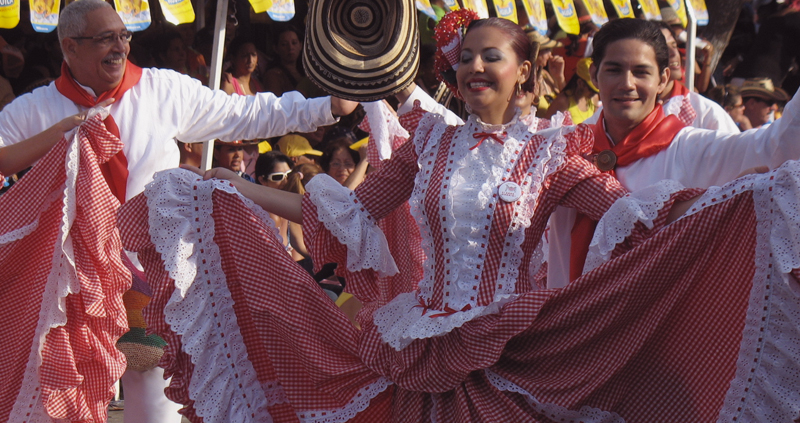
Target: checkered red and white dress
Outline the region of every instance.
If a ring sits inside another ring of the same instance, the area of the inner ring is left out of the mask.
[[[472,118],[462,127],[449,127],[428,116],[419,125],[413,140],[395,152],[390,162],[351,193],[325,176],[314,178],[303,201],[304,229],[315,261],[337,261],[351,273],[347,283],[373,290],[375,277],[394,274],[397,268],[376,221],[410,198],[411,209],[420,226],[427,258],[418,290],[396,296],[357,331],[305,273],[286,256],[264,212],[223,181],[203,181],[184,171],[160,173],[142,195],[124,205],[120,218],[125,247],[138,251],[155,292],[145,318],[170,343],[162,364],[173,377],[168,396],[187,405],[186,413],[195,421],[412,422],[514,421],[619,422],[684,421],[791,421],[800,415],[800,291],[791,272],[800,266],[799,167],[793,162],[770,174],[747,177],[723,188],[709,190],[682,219],[663,227],[672,202],[697,195],[668,182],[629,196],[614,179],[597,171],[581,156],[591,145],[591,131],[585,127],[552,129],[533,136],[522,123],[493,128]],[[537,247],[549,214],[557,204],[575,207],[595,218],[604,216],[593,244],[595,268],[564,289],[544,290],[532,283],[540,260]],[[512,180],[523,189],[520,198],[498,198],[499,185]]]
[[[115,346],[117,339],[129,329],[121,295],[130,287],[131,275],[121,260],[121,244],[116,226],[116,213],[120,203],[110,191],[98,166],[120,151],[122,144],[118,138],[109,133],[99,115],[83,123],[69,140],[63,139],[19,182],[0,199],[3,218],[0,222],[0,280],[7,305],[0,310],[0,337],[5,342],[0,358],[0,421],[19,422],[83,421],[88,422],[106,422],[107,406],[114,394],[114,384],[125,370],[125,357]]]

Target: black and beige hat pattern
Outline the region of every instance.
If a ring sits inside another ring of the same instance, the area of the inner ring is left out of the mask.
[[[312,0],[309,10],[307,30],[303,55],[303,62],[307,76],[324,90],[335,96],[356,101],[374,101],[394,94],[406,87],[414,80],[419,63],[419,38],[414,0]]]

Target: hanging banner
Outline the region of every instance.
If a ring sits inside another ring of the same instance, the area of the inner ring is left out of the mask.
[[[686,27],[688,22],[686,12],[685,6],[682,0],[667,0],[669,4],[676,12],[684,28]]]
[[[696,17],[698,26],[704,26],[708,25],[709,19],[709,15],[705,0],[690,0]]]
[[[580,31],[580,26],[573,0],[552,0],[551,2],[557,18],[560,27],[568,34],[578,35]]]
[[[548,29],[547,19],[545,10],[543,0],[521,0],[529,21],[530,25],[538,32],[542,35],[547,35]]]
[[[462,0],[465,9],[470,9],[476,12],[481,19],[485,19],[489,17],[488,8],[485,0]]]
[[[438,21],[438,17],[437,17],[435,12],[431,5],[430,0],[415,0],[415,4],[417,9],[418,10],[426,15],[435,21]],[[279,1],[281,0],[276,0]]]
[[[602,0],[584,0],[584,4],[588,11],[592,20],[597,26],[601,26],[608,22],[608,17],[605,9]]]
[[[33,29],[37,32],[44,33],[50,33],[57,27],[60,4],[60,0],[30,0],[30,18]],[[10,28],[16,25],[19,21],[19,0],[12,1],[16,6],[16,17],[15,23],[11,27],[5,26],[6,15],[5,17],[6,9],[5,2],[0,1],[0,27],[6,28]]]
[[[659,6],[658,5],[657,0],[639,0],[639,3],[647,20],[660,20],[662,19]]]
[[[612,3],[620,19],[621,18],[635,18],[632,6],[630,0],[611,0],[611,4]]]
[[[118,14],[126,27],[130,31],[141,31],[149,27],[151,20],[149,5],[148,0],[114,0],[114,4]]]
[[[295,15],[295,9],[294,0],[272,0],[272,7],[269,8],[267,12],[271,19],[277,22],[283,22],[291,20]]]
[[[194,22],[195,18],[195,14],[190,0],[159,0],[165,19],[174,25]]]
[[[516,5],[514,0],[493,0],[494,5],[496,13],[498,17],[510,20],[514,22],[514,23],[518,23],[517,12]]]
[[[460,8],[460,7],[457,1],[458,0],[444,0],[444,2],[449,11],[453,11],[461,9]]]
[[[0,28],[14,28],[19,22],[19,0],[0,0]]]
[[[249,0],[254,12],[258,14],[258,13],[262,13],[266,11],[271,8],[273,3],[272,0]]]

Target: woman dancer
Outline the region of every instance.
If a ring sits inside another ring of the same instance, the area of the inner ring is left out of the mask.
[[[511,99],[530,80],[527,39],[516,26],[497,18],[473,22],[464,36],[457,73],[458,90],[474,113],[462,127],[447,126],[435,115],[422,116],[412,140],[353,192],[322,174],[312,180],[306,198],[242,183],[222,170],[210,170],[205,177],[222,176],[230,181],[204,181],[177,171],[159,176],[143,196],[127,203],[121,217],[126,247],[139,251],[150,280],[159,281],[149,314],[172,348],[173,398],[188,405],[187,415],[211,421],[261,419],[315,421],[657,421],[715,421],[720,415],[746,418],[768,406],[772,420],[795,416],[798,356],[785,347],[797,342],[797,299],[792,292],[792,270],[800,266],[799,246],[779,233],[800,231],[791,203],[796,200],[797,167],[788,166],[771,175],[755,176],[706,194],[692,206],[696,192],[666,182],[633,196],[582,157],[591,150],[592,132],[586,127],[558,128],[531,135]],[[264,211],[241,198],[230,185],[265,209],[303,223],[313,257],[343,263],[354,295],[370,292],[375,276],[396,271],[374,222],[409,198],[422,231],[427,258],[418,290],[399,296],[361,320],[362,331],[356,331],[300,269],[288,262],[270,231],[238,231],[242,220],[255,222]],[[597,236],[598,263],[608,256],[615,258],[561,290],[537,290],[531,279],[541,261],[536,249],[550,213],[559,203],[599,217],[613,205]],[[228,246],[242,232],[252,237],[252,250],[230,253]],[[188,201],[186,206],[169,207],[165,199]],[[778,361],[786,369],[776,374],[767,367]],[[658,231],[690,206],[688,215]],[[213,210],[213,222],[199,219]]]

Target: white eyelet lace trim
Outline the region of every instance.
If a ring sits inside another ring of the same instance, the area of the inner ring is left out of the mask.
[[[42,360],[41,354],[47,334],[52,329],[66,324],[66,296],[79,292],[80,288],[75,267],[70,230],[75,219],[76,209],[76,183],[80,157],[79,152],[80,143],[77,129],[69,134],[70,141],[65,158],[66,181],[61,195],[62,207],[62,218],[58,237],[54,246],[52,266],[42,296],[42,304],[31,350],[20,390],[9,417],[9,421],[51,422],[52,418],[47,413],[42,402],[39,378],[39,370]],[[59,198],[51,197],[52,201]]]
[[[181,338],[183,350],[190,355],[194,368],[189,387],[189,397],[195,401],[196,414],[206,421],[272,422],[267,407],[286,400],[277,381],[259,382],[255,369],[249,359],[233,308],[233,301],[221,264],[219,248],[213,240],[215,232],[213,219],[208,218],[213,211],[212,194],[215,189],[236,193],[231,184],[220,180],[201,181],[197,176],[185,170],[174,169],[156,173],[154,180],[145,189],[149,212],[149,224],[151,238],[177,288],[164,309],[165,321]],[[252,211],[261,209],[244,197],[238,196]],[[270,218],[264,223],[275,228]],[[266,213],[261,210],[262,220]]]
[[[582,407],[580,410],[570,410],[558,405],[550,403],[543,403],[539,401],[531,394],[519,386],[488,369],[483,370],[491,384],[501,391],[512,392],[522,395],[525,399],[537,412],[547,416],[551,420],[560,422],[579,423],[625,423],[624,419],[616,413],[604,411],[587,406]]]
[[[381,277],[394,275],[398,273],[398,269],[389,249],[388,242],[383,233],[358,200],[354,192],[343,186],[328,175],[320,174],[309,182],[306,188],[312,202],[316,205],[318,220],[343,244],[347,247],[347,269],[353,273],[365,269],[375,269]]]
[[[401,294],[372,315],[383,341],[400,351],[416,339],[422,339],[444,334],[479,316],[497,313],[503,304],[517,297],[517,283],[524,253],[521,247],[541,190],[542,182],[563,164],[566,145],[563,129],[554,129],[546,139],[531,140],[525,122],[492,129],[508,131],[503,144],[490,142],[473,151],[468,148],[476,143],[469,135],[487,128],[473,117],[464,126],[456,130],[452,140],[441,138],[447,125],[436,125],[430,132],[430,140],[437,148],[425,150],[419,161],[421,166],[410,202],[412,214],[420,227],[426,259],[424,266],[425,272],[417,293]],[[494,208],[501,200],[495,195],[502,179],[509,177],[511,168],[502,165],[518,158],[528,142],[539,142],[527,175],[521,180],[523,193],[515,206],[510,228],[513,233],[505,242],[499,267],[505,270],[498,274],[493,301],[490,305],[477,305],[474,296],[475,288],[481,281],[483,257],[486,253]],[[443,176],[446,186],[438,199],[441,211],[436,216],[427,216],[422,209],[438,150],[449,141],[448,166]],[[446,305],[457,312],[447,315],[438,306],[431,310],[424,308],[432,294],[435,282],[434,264],[443,260],[449,261],[445,278],[444,294],[448,299]],[[443,257],[435,257],[432,237],[443,237]],[[444,234],[431,234],[430,219],[439,219]],[[458,204],[457,198],[471,198],[470,204]],[[536,263],[532,268],[538,269],[540,264]],[[461,222],[474,222],[467,226]]]
[[[757,220],[757,244],[755,258],[755,271],[735,376],[727,393],[717,421],[776,422],[791,422],[800,418],[800,283],[787,272],[800,267],[800,162],[788,162],[774,171],[766,174],[746,176],[722,187],[711,187],[684,217],[752,189]]]
[[[362,103],[368,120],[371,134],[373,139],[378,143],[377,148],[380,160],[386,160],[390,158],[392,154],[392,141],[395,137],[399,137],[407,139],[410,135],[400,124],[396,116],[391,112],[383,101],[370,102]]]
[[[341,408],[333,410],[319,410],[298,412],[297,415],[301,422],[306,423],[341,423],[346,422],[353,418],[360,412],[367,408],[371,400],[394,383],[382,377],[375,382],[360,389],[357,394],[352,397],[349,403]]]
[[[681,191],[684,187],[678,182],[671,180],[664,180],[637,191],[630,193],[616,201],[599,221],[589,248],[583,272],[585,274],[610,260],[611,253],[619,243],[623,242],[632,232],[636,223],[641,222],[648,228],[652,228],[654,219],[658,217],[659,212],[674,193]]]

